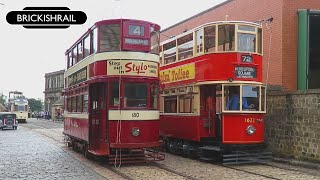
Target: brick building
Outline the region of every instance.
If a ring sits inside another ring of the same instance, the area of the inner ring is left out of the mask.
[[[44,106],[44,110],[46,111],[50,111],[53,116],[51,117],[53,117],[57,110],[62,112],[63,110],[63,100],[62,91],[64,88],[64,74],[65,70],[59,70],[61,71],[57,71],[48,73],[45,74],[45,88],[44,95],[45,93]]]
[[[262,22],[264,31],[263,39],[264,38],[263,48],[264,59],[263,82],[274,87],[280,88],[284,90],[311,89],[320,88],[320,42],[314,39],[319,39],[320,25],[320,9],[320,0],[261,0],[257,1],[247,0],[228,0],[220,4],[173,25],[161,31],[161,41],[166,40],[168,37],[176,35],[196,27],[207,22],[228,20],[233,21],[243,21]],[[263,21],[272,18],[274,20],[270,23]]]

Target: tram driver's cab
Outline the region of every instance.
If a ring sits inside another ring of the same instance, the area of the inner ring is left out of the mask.
[[[226,112],[236,112],[261,113],[265,112],[265,105],[266,107],[265,101],[266,89],[265,87],[261,85],[249,84],[238,84],[232,85],[226,84],[222,86],[223,88],[223,111]],[[239,105],[242,104],[242,106]]]

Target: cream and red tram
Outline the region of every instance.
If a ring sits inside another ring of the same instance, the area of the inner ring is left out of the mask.
[[[208,160],[222,159],[224,163],[243,163],[270,159],[271,154],[265,150],[264,137],[264,115],[266,111],[266,89],[262,81],[263,60],[262,55],[262,26],[256,23],[235,21],[224,21],[204,24],[198,27],[161,42],[160,54],[161,58],[160,77],[161,82],[160,109],[160,134],[164,141],[165,147],[169,152],[180,152],[187,155],[196,155]]]
[[[100,157],[107,157],[110,163],[125,163],[141,161],[146,161],[163,160],[164,156],[152,150],[160,147],[159,134],[159,51],[159,34],[160,26],[156,24],[140,20],[120,19],[98,21],[77,41],[66,51],[67,61],[67,69],[65,73],[65,88],[64,92],[65,98],[64,129],[63,133],[68,137],[68,144],[74,148],[82,150],[86,155],[90,154]]]

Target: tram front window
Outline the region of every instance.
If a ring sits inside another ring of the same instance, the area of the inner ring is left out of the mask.
[[[255,34],[239,33],[238,34],[238,51],[253,52],[255,52],[255,46],[256,36]]]
[[[243,110],[258,111],[259,111],[259,100],[260,94],[259,87],[257,86],[247,85],[243,85],[242,88],[242,97],[245,98],[246,98],[248,106],[250,103],[250,107],[244,108],[243,106]]]
[[[147,91],[148,87],[146,83],[126,83],[125,86],[125,94],[124,107],[147,107]]]
[[[260,111],[259,105],[260,103],[260,86],[250,85],[237,85],[235,86],[224,86],[224,98],[225,110],[230,111],[241,111],[239,110],[246,111]],[[242,107],[240,110],[240,98],[238,97],[242,97],[241,99],[242,103]],[[265,110],[264,106],[264,102],[262,105],[261,111]],[[264,100],[264,97],[262,97],[262,100]],[[263,91],[266,89],[262,89]]]

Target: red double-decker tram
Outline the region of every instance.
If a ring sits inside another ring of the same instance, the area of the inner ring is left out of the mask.
[[[160,77],[163,89],[160,98],[160,134],[164,141],[167,151],[189,155],[196,155],[205,160],[221,160],[226,164],[255,162],[270,159],[272,154],[266,151],[264,140],[264,128],[265,124],[264,115],[266,111],[266,89],[262,81],[262,66],[263,62],[262,55],[262,26],[256,23],[235,21],[225,21],[208,23],[162,42],[160,54],[161,58]]]
[[[164,159],[163,155],[155,151],[160,145],[159,136],[159,36],[160,26],[146,21],[125,19],[111,19],[97,22],[77,41],[66,51],[67,61],[67,69],[65,73],[65,86],[64,93],[65,97],[64,132],[67,138],[68,145],[76,149],[83,151],[85,155],[92,155],[109,159],[109,163],[126,163],[142,161],[155,161]]]

